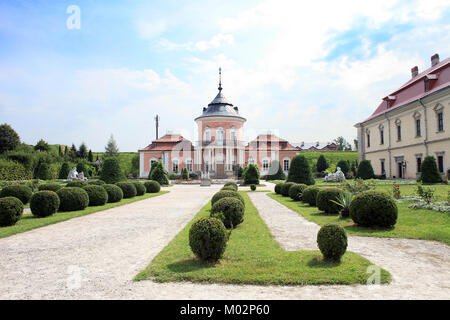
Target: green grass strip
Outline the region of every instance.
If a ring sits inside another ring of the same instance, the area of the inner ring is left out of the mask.
[[[342,218],[338,215],[329,215],[319,211],[317,207],[311,207],[307,204],[301,202],[295,201],[288,197],[285,197],[271,192],[268,196],[300,214],[305,218],[322,226],[329,223],[337,224],[343,227],[349,235],[380,237],[408,238],[412,239],[433,240],[450,245],[450,214],[446,213],[423,209],[410,209],[407,202],[401,203],[397,203],[398,209],[398,217],[396,225],[392,228],[387,229],[365,228],[355,225],[351,218]]]
[[[35,217],[31,214],[24,214],[20,220],[15,225],[6,227],[0,227],[0,238],[8,237],[9,236],[52,224],[68,220],[77,217],[83,216],[97,212],[120,206],[161,195],[170,192],[168,191],[161,191],[157,193],[147,193],[141,196],[137,196],[132,198],[124,199],[116,203],[108,203],[102,206],[96,206],[88,207],[84,210],[65,212],[58,212],[51,216],[42,218]]]
[[[272,285],[346,284],[365,284],[370,274],[366,273],[368,266],[373,265],[370,261],[352,252],[347,252],[339,263],[324,262],[320,251],[284,251],[273,237],[246,193],[241,191],[246,203],[245,221],[233,230],[223,258],[217,264],[207,264],[196,259],[190,249],[188,242],[189,230],[194,221],[201,217],[207,217],[210,213],[210,203],[204,206],[192,221],[159,253],[147,267],[135,277],[135,280],[151,279],[158,282],[181,281],[216,283]],[[381,270],[381,283],[386,283],[390,281],[390,275],[387,271]]]

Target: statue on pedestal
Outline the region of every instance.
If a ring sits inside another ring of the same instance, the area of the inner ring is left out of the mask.
[[[337,167],[335,173],[329,173],[323,180],[326,182],[341,182],[345,180],[345,176],[340,167]]]

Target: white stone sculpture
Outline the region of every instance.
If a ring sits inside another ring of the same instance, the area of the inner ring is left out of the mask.
[[[211,181],[210,177],[209,172],[201,172],[201,182],[200,186],[209,186],[211,185]]]
[[[329,173],[323,180],[326,182],[341,182],[345,180],[345,176],[340,167],[337,167],[335,173]]]
[[[69,172],[67,179],[68,181],[77,180],[78,174],[78,173],[75,167]]]

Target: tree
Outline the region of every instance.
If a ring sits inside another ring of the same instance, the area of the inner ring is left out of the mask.
[[[102,166],[100,173],[100,179],[104,181],[108,184],[112,184],[125,180],[125,176],[120,166],[120,164],[117,158],[113,157],[108,157],[110,158],[105,159]]]
[[[313,185],[315,182],[312,176],[311,170],[308,162],[305,157],[301,155],[296,155],[292,160],[291,165],[289,169],[287,181],[289,182],[302,183],[308,185]]]
[[[73,143],[70,150],[70,154],[69,155],[72,160],[76,159],[78,155],[78,152],[76,147]]]
[[[362,160],[359,165],[357,169],[357,173],[356,178],[366,179],[370,179],[374,178],[374,173],[373,168],[369,160]]]
[[[269,169],[269,173],[266,176],[266,180],[285,180],[285,178],[286,178],[281,166],[280,162],[277,160],[273,160]]]
[[[9,125],[5,123],[5,124],[0,125],[0,153],[2,153],[6,151],[13,150],[20,144],[20,138],[16,131]]]
[[[337,167],[340,167],[342,172],[346,175],[347,175],[348,171],[349,173],[350,167],[348,161],[344,160],[340,160],[337,164]]]
[[[187,180],[189,179],[189,172],[186,167],[184,168],[183,168],[181,173],[182,179]]]
[[[436,160],[434,156],[426,156],[421,165],[421,174],[418,180],[424,183],[438,183],[442,181],[442,179],[437,166]]]
[[[161,162],[154,162],[150,173],[149,176],[149,180],[153,180],[159,182],[160,185],[168,185],[169,181],[167,176],[167,172],[163,166]]]
[[[46,163],[41,163],[38,168],[36,175],[36,178],[43,180],[50,180],[52,177],[49,165]]]
[[[67,146],[65,146],[64,151],[64,155],[65,157],[69,156],[69,147]]]
[[[329,165],[325,157],[321,154],[318,159],[316,164],[316,168],[317,172],[322,172],[326,170],[329,166]]]
[[[337,137],[339,138],[334,139],[334,143],[335,142],[337,146],[337,150],[339,151],[348,150],[350,149],[351,151],[351,147],[349,143],[341,136]]]
[[[107,144],[105,148],[105,152],[109,155],[114,156],[118,154],[119,150],[117,146],[117,144],[111,133],[110,139],[109,139]]]
[[[253,184],[258,185],[259,183],[260,175],[258,167],[254,164],[248,164],[246,168],[245,168],[243,172],[243,176],[244,184],[247,185]]]
[[[58,153],[59,157],[63,157],[63,155],[62,146],[60,145],[58,145]]]
[[[140,159],[139,154],[137,154],[133,156],[131,160],[131,173],[134,177],[138,177],[139,173]]]
[[[58,178],[61,179],[67,179],[68,175],[70,171],[69,164],[66,162],[64,162],[61,167],[59,171]]]
[[[83,141],[79,148],[78,154],[79,158],[84,159],[86,159],[88,155],[87,147],[85,143]]]
[[[38,151],[47,152],[48,152],[50,148],[47,142],[42,139],[41,138],[35,146],[34,145],[34,150]]]
[[[91,152],[91,149],[89,149],[88,156],[88,160],[90,163],[94,162],[92,150]]]

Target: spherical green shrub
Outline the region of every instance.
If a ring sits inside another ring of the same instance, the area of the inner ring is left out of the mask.
[[[77,187],[63,187],[56,192],[59,197],[60,201],[59,211],[71,211],[84,210],[88,206],[89,202],[89,198],[88,194],[84,189]]]
[[[37,217],[46,217],[56,213],[59,208],[60,204],[60,200],[56,192],[51,190],[43,190],[35,193],[32,197],[30,201],[30,208],[33,215]]]
[[[242,223],[244,215],[244,206],[241,201],[235,198],[231,197],[226,197],[219,200],[212,205],[211,212],[211,217],[216,217],[221,219],[226,228],[234,228],[241,223]]]
[[[368,227],[389,227],[394,226],[397,220],[398,210],[396,203],[389,195],[381,191],[369,190],[370,191],[365,191],[358,194],[354,197],[350,205],[350,216],[355,223],[361,226]]]
[[[291,199],[295,201],[300,201],[302,198],[303,191],[308,187],[307,185],[303,184],[293,184],[289,189],[288,194]]]
[[[282,189],[282,185],[285,183],[277,183],[279,184],[275,184],[274,190],[276,194],[281,194]]]
[[[189,231],[189,244],[193,253],[200,259],[204,261],[216,261],[221,258],[225,250],[228,238],[226,229],[220,220],[213,218],[202,218],[194,222]]]
[[[330,188],[321,188],[317,195],[316,202],[316,204],[319,210],[323,211],[329,214],[338,214],[342,208],[338,205],[330,200],[337,201],[343,193],[343,191],[337,188],[333,187],[328,187]]]
[[[110,157],[106,159],[105,159],[102,165],[102,167],[100,171],[100,179],[104,181],[109,184],[112,184],[125,180],[125,176],[120,166],[120,164],[117,158],[115,157]]]
[[[88,185],[86,181],[80,180],[73,180],[75,181],[71,181],[66,184],[66,187],[73,187],[82,188],[87,185]]]
[[[89,206],[100,206],[106,204],[108,201],[108,194],[106,190],[101,186],[97,185],[88,185],[83,187],[83,188],[87,193],[89,197]]]
[[[308,162],[306,158],[302,155],[297,155],[292,159],[290,167],[288,172],[288,176],[287,181],[290,182],[300,183],[308,185],[314,185],[315,181],[312,176],[311,170]]]
[[[368,160],[362,160],[359,164],[357,170],[356,178],[367,179],[373,179],[374,177],[374,171],[370,161]]]
[[[294,185],[296,183],[292,182],[287,182],[283,184],[281,188],[281,194],[286,197],[290,196],[289,195],[289,191],[290,187]]]
[[[317,244],[325,259],[325,260],[336,261],[340,261],[340,259],[345,252],[347,247],[347,236],[343,228],[337,225],[331,224],[327,224],[320,229],[317,236]]]
[[[89,181],[88,184],[93,185],[105,185],[106,183],[105,181],[101,180],[91,180],[93,181]]]
[[[122,189],[124,198],[132,198],[136,196],[137,195],[137,191],[135,186],[133,183],[127,182],[119,182],[115,184]]]
[[[13,197],[17,198],[22,201],[23,204],[27,204],[30,200],[32,195],[32,191],[29,187],[22,185],[15,185],[11,186],[7,186],[3,188],[0,192],[0,198],[7,197]]]
[[[436,160],[434,156],[426,156],[421,165],[421,174],[418,180],[424,183],[438,183],[442,181],[442,178],[438,170]]]
[[[307,187],[303,192],[302,197],[302,201],[309,204],[311,206],[315,206],[318,204],[316,203],[318,192],[319,194],[320,188],[318,187]]]
[[[233,197],[241,201],[244,207],[245,207],[245,202],[243,198],[238,192],[234,191],[226,190],[222,190],[224,191],[220,191],[215,194],[214,195],[211,200],[211,204],[212,206],[219,200],[226,197]]]
[[[144,182],[144,186],[145,186],[147,194],[148,193],[156,193],[160,191],[161,189],[161,188],[160,184],[156,181],[150,180],[152,181],[148,181]]]
[[[108,195],[108,203],[113,203],[121,201],[123,198],[123,192],[121,188],[116,185],[112,184],[105,184],[100,187],[104,188]]]
[[[238,189],[238,185],[234,182],[228,182],[224,184],[224,188],[227,187],[232,187],[236,192]]]
[[[251,190],[254,191],[256,190],[256,185],[255,184],[251,184],[250,187]]]
[[[236,191],[234,187],[232,186],[225,186],[221,188],[221,190],[234,191]]]
[[[13,225],[18,221],[19,221],[22,215],[24,207],[22,201],[15,197],[9,196],[7,197],[0,198],[0,226],[9,226]]]
[[[38,190],[41,191],[46,191],[44,190],[52,191],[56,192],[57,191],[63,187],[61,184],[55,183],[46,183],[38,186]]]
[[[146,192],[146,188],[142,183],[137,181],[133,181],[132,183],[133,183],[136,189],[136,194],[137,196],[141,196],[145,194]]]

